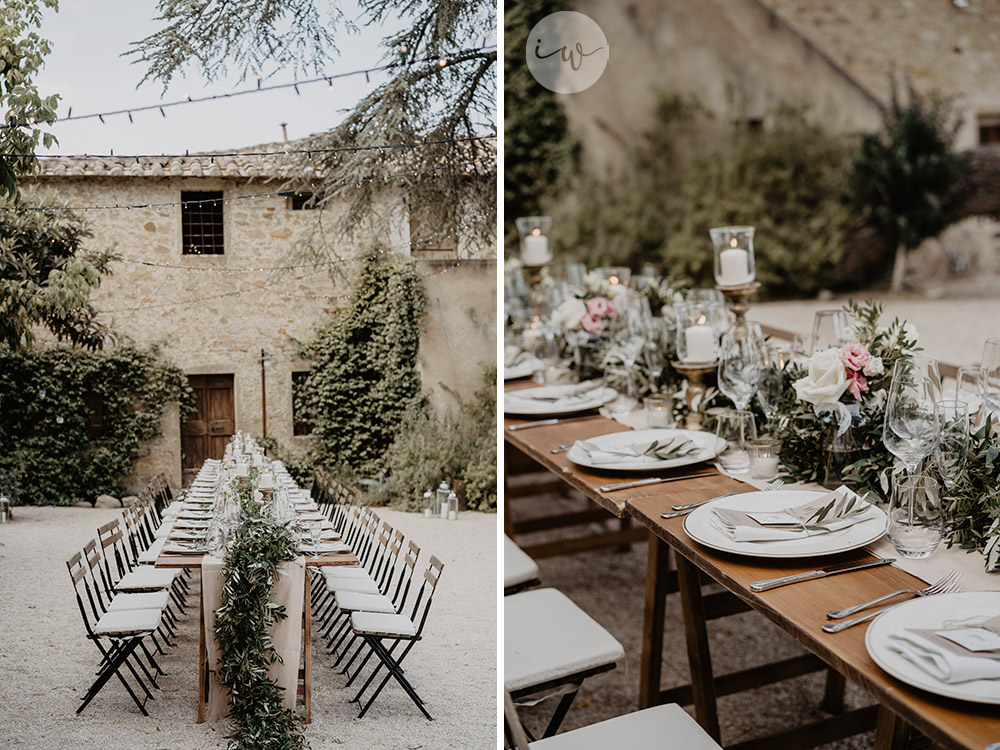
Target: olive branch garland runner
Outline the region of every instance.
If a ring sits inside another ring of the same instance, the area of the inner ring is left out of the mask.
[[[221,663],[216,675],[220,683],[229,689],[229,715],[234,725],[228,750],[303,750],[306,746],[303,717],[282,706],[284,690],[268,677],[268,668],[280,659],[271,641],[270,626],[287,617],[284,607],[270,601],[270,594],[281,564],[296,559],[296,544],[288,526],[264,517],[253,499],[249,482],[236,489],[244,518],[232,538],[225,555],[225,582],[222,593],[223,605],[216,612],[215,635],[221,654]]]
[[[669,460],[686,457],[699,452],[701,448],[688,438],[680,442],[672,440],[662,443],[657,440],[652,442],[643,455],[662,460]]]

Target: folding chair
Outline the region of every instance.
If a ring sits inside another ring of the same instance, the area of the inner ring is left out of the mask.
[[[137,566],[122,549],[119,543],[124,541],[120,520],[116,519],[98,528],[98,538],[102,550],[103,572],[105,576],[105,585],[109,587],[109,592],[133,592],[169,589],[171,598],[183,613],[186,609],[183,594],[187,589],[186,585],[178,576],[178,571],[171,569],[158,569],[147,565]],[[114,556],[118,576],[113,575],[109,557],[109,548]]]
[[[534,560],[506,535],[504,535],[504,595],[507,596],[539,584],[539,569]]]
[[[720,746],[677,704],[664,704],[614,718],[535,742],[529,742],[509,692],[504,689],[505,738],[513,750],[604,750],[621,747],[631,750],[721,750]]]
[[[66,562],[88,639],[94,642],[102,657],[95,680],[85,693],[76,713],[80,714],[113,676],[117,677],[144,716],[148,716],[144,703],[154,696],[138,672],[143,672],[152,685],[156,686],[155,679],[135,653],[145,637],[156,631],[160,624],[161,610],[156,608],[142,609],[126,609],[99,613],[93,592],[86,578],[82,553],[77,553]],[[145,695],[145,699],[141,700],[120,670],[123,666],[127,668]],[[93,617],[93,623],[88,613],[80,589],[81,582],[85,589]],[[111,642],[107,647],[103,642],[102,638]],[[151,654],[143,647],[148,658],[152,659]]]
[[[366,681],[352,701],[361,704],[362,696],[385,667],[387,673],[361,709],[358,718],[362,718],[390,680],[394,678],[428,720],[433,720],[419,695],[404,674],[401,664],[416,642],[421,639],[434,594],[444,566],[436,557],[432,556],[414,603],[411,615],[368,612],[354,612],[351,616],[352,632],[363,639],[380,662],[368,677]],[[406,644],[399,656],[393,655],[396,649],[402,643]]]
[[[561,695],[560,701],[543,735],[547,737],[555,734],[585,678],[614,669],[624,657],[623,647],[615,638],[560,591],[549,587],[514,594],[504,598],[504,681],[514,700],[535,696]]]

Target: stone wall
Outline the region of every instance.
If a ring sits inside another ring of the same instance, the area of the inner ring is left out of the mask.
[[[558,97],[575,135],[581,139],[588,166],[599,170],[616,164],[623,149],[651,126],[658,95],[667,91],[694,94],[710,110],[723,119],[740,114],[750,118],[763,118],[779,101],[810,102],[812,116],[835,132],[867,131],[879,126],[878,102],[815,46],[789,28],[778,16],[754,0],[700,0],[696,2],[671,2],[667,0],[635,0],[626,4],[604,0],[573,0],[570,7],[593,18],[602,28],[608,40],[610,60],[601,80],[583,92]],[[730,104],[734,96],[743,100],[744,113],[734,112]]]
[[[44,184],[57,188],[72,205],[175,203],[183,190],[223,190],[227,203],[224,209],[225,254],[196,256],[181,254],[181,210],[179,206],[88,212],[94,236],[86,242],[90,248],[114,245],[123,258],[93,297],[93,304],[117,333],[141,346],[156,345],[187,374],[230,374],[234,375],[235,428],[259,436],[262,432],[261,350],[266,350],[270,364],[266,370],[267,433],[295,452],[307,448],[309,438],[292,435],[292,372],[309,369],[309,363],[295,356],[297,344],[312,337],[317,325],[349,295],[358,263],[340,263],[332,276],[329,266],[309,266],[277,272],[269,269],[287,265],[297,243],[307,238],[324,243],[343,258],[371,248],[346,246],[333,232],[337,210],[290,210],[283,196],[242,199],[238,196],[274,191],[269,184],[211,178],[48,177]],[[437,384],[443,382],[465,394],[480,385],[479,362],[495,358],[495,248],[492,259],[427,261],[418,263],[426,281],[429,304],[426,331],[422,339],[421,367],[425,383],[434,390],[434,402],[443,406],[447,402]],[[138,488],[154,474],[164,472],[175,488],[181,485],[181,443],[179,415],[175,404],[164,414],[162,437],[148,445],[147,455],[139,461],[128,484]],[[410,254],[408,221],[400,221],[387,252]]]

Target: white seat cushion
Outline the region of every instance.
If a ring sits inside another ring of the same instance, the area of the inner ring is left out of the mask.
[[[138,555],[138,562],[141,564],[154,564],[159,555],[166,540],[166,537],[161,537],[154,540],[153,544],[146,551],[142,552]]]
[[[169,534],[171,530],[171,524],[168,522],[164,522],[166,523],[161,524],[158,528],[154,530],[154,538],[157,539],[166,538]]]
[[[168,605],[169,591],[165,590],[137,593],[123,593],[115,595],[108,608],[108,612],[141,609],[164,609]]]
[[[721,750],[720,746],[677,704],[666,704],[617,717],[575,730],[530,743],[530,750],[606,750],[610,748],[620,747],[632,750]]]
[[[352,626],[356,632],[374,635],[382,635],[390,637],[397,636],[412,636],[416,635],[416,629],[409,618],[403,615],[366,612],[354,612],[351,616]]]
[[[366,569],[360,566],[332,566],[322,568],[324,577],[328,579],[341,580],[346,579],[371,578]]]
[[[178,574],[178,570],[152,568],[147,566],[143,566],[125,575],[114,587],[116,591],[121,591],[151,589],[162,589],[170,586]]]
[[[504,587],[506,588],[537,580],[539,575],[539,569],[534,560],[529,556],[505,534],[504,539]]]
[[[352,592],[372,594],[380,594],[381,592],[376,583],[369,578],[364,579],[359,578],[357,579],[349,579],[337,581],[332,581],[327,578],[327,589],[335,594],[343,592]]]
[[[368,612],[395,614],[396,610],[389,598],[384,595],[346,591],[338,591],[335,595],[338,608],[345,612],[355,612],[359,611]]]
[[[611,634],[561,592],[550,587],[518,593],[504,598],[504,679],[506,688],[512,692],[573,675],[589,669],[616,664],[624,658],[624,648]]]
[[[94,629],[95,635],[110,635],[123,633],[146,632],[152,632],[159,627],[161,613],[160,609],[140,609],[138,610],[127,610],[107,613],[101,617]]]

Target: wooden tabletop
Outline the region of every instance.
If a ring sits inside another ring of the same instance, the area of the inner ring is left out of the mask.
[[[159,568],[188,569],[200,569],[204,555],[195,555],[171,554],[167,553],[159,556],[153,566]],[[305,565],[317,567],[358,565],[360,560],[352,553],[318,556],[305,556]]]
[[[812,560],[771,560],[738,556],[705,548],[692,541],[683,529],[683,517],[672,519],[659,518],[674,504],[692,502],[741,487],[745,492],[751,489],[728,478],[717,477],[645,488],[645,496],[628,498],[626,511],[675,551],[775,623],[818,657],[866,690],[873,697],[943,747],[982,750],[991,743],[1000,741],[1000,708],[939,697],[905,685],[882,671],[869,657],[864,642],[867,623],[835,634],[821,632],[826,610],[851,605],[900,589],[925,587],[923,581],[895,567],[887,566],[803,582],[756,594],[749,590],[750,582],[804,571],[848,560],[872,559],[868,553],[858,551]]]

